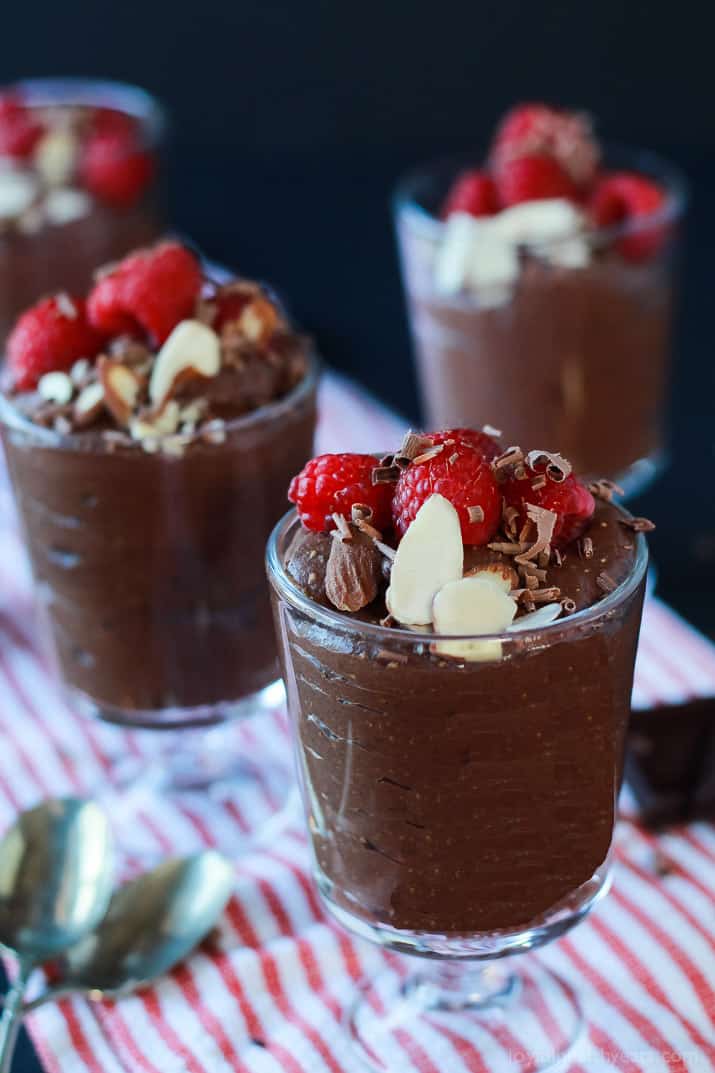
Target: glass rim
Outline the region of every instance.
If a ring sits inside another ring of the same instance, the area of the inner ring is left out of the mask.
[[[360,634],[379,644],[389,645],[397,641],[416,644],[475,641],[483,642],[496,641],[509,644],[521,644],[527,638],[538,636],[555,643],[561,634],[589,626],[616,610],[635,592],[645,576],[649,558],[647,542],[642,532],[634,533],[636,540],[636,558],[628,575],[613,592],[591,606],[548,624],[529,629],[488,634],[442,634],[429,630],[388,627],[355,619],[336,609],[324,607],[302,592],[286,572],[280,555],[279,544],[298,520],[296,508],[291,508],[274,527],[268,540],[266,551],[266,568],[269,581],[279,595],[294,608],[324,626]],[[621,507],[617,507],[627,517],[631,516]]]
[[[156,96],[139,86],[121,81],[78,77],[24,78],[8,84],[3,89],[17,90],[25,97],[30,107],[46,107],[54,105],[104,106],[127,114],[137,119],[141,125],[147,145],[154,146],[161,141],[166,133],[168,124],[166,110]]]
[[[278,418],[297,403],[301,403],[316,392],[322,370],[323,363],[315,348],[311,346],[306,353],[307,369],[300,381],[285,395],[238,417],[223,421],[223,426],[227,435],[266,424]],[[42,446],[59,450],[87,450],[86,429],[81,432],[59,433],[52,429],[36,424],[17,409],[4,391],[0,390],[0,425],[12,431],[31,435]],[[159,454],[157,457],[170,461],[182,459]],[[139,443],[132,442],[132,448],[137,447],[144,456]]]
[[[689,202],[689,185],[686,176],[677,165],[649,150],[608,142],[603,144],[603,157],[606,162],[610,156],[630,158],[630,170],[637,171],[639,162],[644,172],[660,180],[666,191],[665,201],[655,212],[605,227],[590,226],[585,233],[587,237],[608,242],[627,235],[636,234],[660,225],[667,225],[682,217]],[[431,159],[410,169],[399,178],[394,188],[391,200],[395,214],[406,214],[427,236],[436,238],[444,227],[444,222],[421,205],[415,196],[414,187],[420,181],[441,170],[458,172],[461,168],[483,164],[484,156],[479,157],[473,152],[464,152]],[[557,239],[538,242],[540,248],[565,242],[564,236]]]

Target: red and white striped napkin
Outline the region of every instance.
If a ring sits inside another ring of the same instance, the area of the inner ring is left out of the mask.
[[[173,974],[148,991],[113,1004],[92,1005],[78,998],[43,1008],[29,1018],[29,1027],[43,1063],[51,1073],[281,1073],[359,1073],[339,1021],[361,976],[380,970],[401,972],[398,960],[352,939],[327,923],[310,880],[307,850],[300,815],[290,812],[267,840],[250,842],[250,830],[273,814],[281,791],[268,777],[259,787],[229,803],[199,797],[180,812],[160,799],[150,798],[136,806],[137,833],[149,852],[186,852],[211,843],[246,846],[236,865],[236,889],[217,936]],[[588,1019],[588,1031],[570,1066],[572,1073],[706,1073],[715,1067],[715,829],[701,822],[655,838],[632,822],[622,820],[616,833],[617,863],[613,890],[584,923],[557,943],[532,956],[558,970],[581,993]],[[146,750],[145,737],[84,721],[59,698],[33,640],[29,578],[4,476],[0,473],[0,831],[9,825],[18,811],[46,795],[100,792],[111,805],[107,777],[118,749],[130,755]],[[646,608],[636,674],[635,702],[645,706],[715,692],[715,648],[658,600],[651,597]],[[346,380],[330,375],[323,381],[319,450],[387,450],[399,440],[405,425]],[[472,1056],[465,1057],[437,1026],[405,1041],[403,1073],[491,1073]],[[274,715],[236,725],[230,732],[270,769],[291,764],[284,715],[279,704]],[[506,1032],[499,1040],[505,1051],[520,1054],[523,1073],[531,1071],[534,1057],[549,1053],[560,1031],[555,1010],[521,1038]]]

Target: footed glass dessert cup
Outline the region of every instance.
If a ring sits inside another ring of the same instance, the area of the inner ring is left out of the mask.
[[[405,177],[397,187],[394,202],[395,222],[424,419],[429,427],[481,427],[487,420],[504,431],[505,442],[557,444],[579,473],[610,477],[632,496],[655,476],[665,461],[665,419],[674,301],[677,286],[680,225],[686,204],[686,185],[677,169],[649,153],[614,148],[605,152],[605,171],[639,175],[655,182],[665,195],[657,211],[607,226],[519,243],[514,274],[504,285],[487,282],[494,267],[488,253],[469,286],[449,288],[439,277],[438,262],[448,226],[439,214],[455,178],[479,163],[475,156],[452,158],[425,165]],[[537,210],[537,201],[528,203],[528,210]]]
[[[96,267],[116,261],[133,248],[145,245],[159,236],[163,230],[164,196],[161,161],[166,125],[163,109],[153,97],[138,87],[107,81],[72,78],[26,80],[0,89],[0,294],[0,338],[5,339],[17,315],[40,297],[61,290],[80,295],[89,287]]]
[[[256,773],[249,754],[234,742],[236,718],[275,708],[282,697],[264,558],[266,539],[284,509],[285,492],[292,474],[311,454],[316,418],[317,358],[307,353],[305,374],[287,395],[222,424],[220,437],[204,436],[179,456],[144,451],[101,435],[88,438],[85,430],[64,434],[29,421],[8,398],[0,396],[0,430],[36,584],[37,601],[52,661],[71,699],[89,715],[126,729],[148,730],[133,739],[140,745],[140,758],[127,757],[123,734],[117,737],[116,785],[124,787],[128,813],[147,788],[163,794],[240,789],[240,777]],[[282,791],[290,780],[288,765],[281,766]],[[260,777],[270,783],[270,772],[260,771]]]
[[[283,565],[299,523],[292,512],[276,527],[268,546],[267,563],[317,887],[329,914],[352,933],[408,957],[405,970],[390,970],[363,983],[346,1015],[346,1031],[368,1069],[405,1070],[411,1047],[427,1039],[446,1054],[457,1052],[493,1070],[521,1070],[524,1049],[538,1037],[552,1041],[533,1068],[546,1068],[570,1054],[584,1026],[579,998],[570,985],[532,958],[511,958],[551,942],[578,923],[606,891],[647,564],[645,538],[638,534],[634,563],[623,583],[596,604],[546,626],[491,636],[457,637],[380,626],[320,605],[299,591]],[[448,647],[468,643],[469,661],[445,654]]]

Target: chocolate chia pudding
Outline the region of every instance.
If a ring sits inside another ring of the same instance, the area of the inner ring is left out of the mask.
[[[606,475],[624,484],[629,492],[652,474],[663,449],[663,424],[671,341],[678,222],[683,210],[683,182],[675,170],[647,154],[609,152],[601,164],[601,151],[584,119],[540,106],[525,106],[510,115],[517,118],[530,108],[539,110],[537,128],[525,137],[509,115],[498,132],[487,165],[474,167],[474,161],[448,161],[416,171],[398,189],[396,221],[413,340],[425,416],[431,425],[494,422],[511,442],[556,443],[580,472]]]
[[[605,480],[582,486],[562,456],[489,449],[484,435],[460,429],[424,437],[409,436],[398,454],[373,463],[372,478],[346,472],[328,456],[309,465],[290,487],[297,511],[282,521],[269,544],[269,573],[318,882],[329,908],[342,922],[365,936],[418,952],[442,953],[446,941],[463,940],[461,954],[493,952],[508,938],[534,931],[546,938],[578,921],[605,887],[628,717],[647,556],[641,531],[652,527],[645,519],[633,519],[612,502],[613,486]]]
[[[82,294],[90,285],[95,267],[119,259],[130,250],[157,239],[162,231],[158,158],[164,123],[159,105],[141,90],[120,84],[71,80],[34,80],[0,90],[0,336],[4,341],[17,315],[41,296],[61,289]]]
[[[3,442],[37,583],[64,680],[110,719],[150,724],[225,717],[228,706],[266,686],[277,677],[276,653],[262,560],[267,536],[282,512],[286,485],[297,464],[310,456],[315,423],[316,366],[308,342],[293,330],[275,299],[260,285],[242,279],[218,286],[205,279],[195,256],[176,243],[166,243],[134,254],[100,278],[86,302],[63,294],[38,304],[20,319],[9,340],[1,414]]]

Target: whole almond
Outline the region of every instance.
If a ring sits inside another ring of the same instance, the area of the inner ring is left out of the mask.
[[[248,340],[258,345],[264,345],[268,343],[276,330],[279,318],[275,306],[266,298],[260,295],[250,301],[248,305],[242,310],[239,320],[239,327]]]
[[[356,612],[371,603],[377,595],[381,579],[381,555],[370,538],[352,526],[352,540],[333,539],[327,564],[325,579],[325,592],[331,603],[339,610],[350,612]]]

